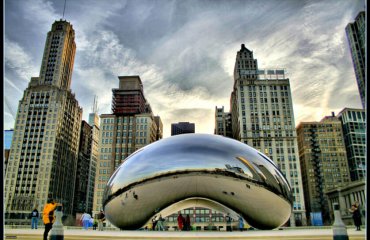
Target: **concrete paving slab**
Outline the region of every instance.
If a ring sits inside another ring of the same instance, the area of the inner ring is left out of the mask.
[[[333,240],[333,231],[330,229],[298,229],[273,230],[266,231],[258,230],[239,232],[176,232],[171,231],[167,232],[139,231],[102,231],[90,230],[68,229],[64,229],[64,240],[92,240],[115,239],[136,240],[140,239],[147,240],[152,240],[157,239],[163,240],[170,239],[174,240],[193,239],[199,239],[203,240],[214,239],[248,239],[261,240],[265,239],[272,240]],[[32,230],[30,229],[4,229],[4,239],[31,240],[38,239],[42,239],[43,229]],[[359,231],[355,231],[355,229],[347,229],[350,240],[366,240],[366,230]]]

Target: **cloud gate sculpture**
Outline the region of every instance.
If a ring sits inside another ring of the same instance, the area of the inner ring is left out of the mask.
[[[273,161],[263,154],[248,145],[232,139],[216,135],[204,134],[184,134],[163,139],[138,150],[130,156],[118,167],[109,180],[104,193],[103,204],[107,219],[116,226],[122,229],[138,229],[147,223],[152,217],[160,212],[164,217],[186,207],[196,204],[224,212],[229,212],[235,217],[239,214],[252,226],[259,229],[271,229],[279,227],[288,221],[292,208],[292,197],[290,187],[287,181]]]

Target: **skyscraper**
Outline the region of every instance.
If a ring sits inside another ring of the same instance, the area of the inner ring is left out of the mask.
[[[171,136],[182,134],[191,133],[195,133],[195,125],[194,123],[184,122],[181,122],[177,123],[172,123],[171,126]]]
[[[91,150],[92,140],[92,128],[86,121],[82,121],[81,126],[80,139],[79,146],[77,167],[76,174],[75,190],[74,197],[74,209],[73,214],[80,213],[91,212],[92,208],[92,202],[88,203],[89,200],[93,200],[88,198],[89,181],[90,175]]]
[[[159,127],[162,128],[160,117],[154,117],[149,104],[144,97],[143,85],[139,76],[119,76],[120,85],[118,89],[113,89],[112,114],[104,114],[100,115],[99,157],[97,163],[94,197],[93,212],[96,213],[102,209],[102,198],[105,187],[111,175],[118,166],[131,154],[137,150],[157,140],[161,136],[157,133],[162,133],[163,129],[158,129],[157,123],[159,123]]]
[[[139,76],[119,76],[119,88],[112,90],[113,94],[112,109],[113,114],[119,114],[132,115],[142,113],[144,112],[146,107],[150,109],[150,105],[146,105],[146,101],[144,95],[142,82]]]
[[[305,208],[301,175],[295,126],[291,93],[289,79],[285,77],[285,69],[258,69],[257,60],[253,58],[253,52],[247,49],[243,43],[240,50],[237,53],[234,71],[234,82],[233,91],[231,95],[230,107],[232,118],[232,124],[233,138],[245,143],[264,153],[274,161],[290,183],[293,193],[294,198],[293,211],[290,221],[291,226],[306,224]]]
[[[297,130],[300,162],[302,173],[303,187],[307,213],[307,218],[311,220],[311,224],[313,224],[314,216],[321,216],[324,224],[327,225],[332,223],[329,211],[328,200],[324,192],[334,188],[346,186],[350,181],[349,172],[346,153],[341,124],[340,120],[333,115],[324,118],[319,122],[302,122],[297,126]]]
[[[73,199],[78,153],[79,138],[82,112],[75,97],[70,88],[72,72],[76,47],[74,40],[74,31],[71,24],[63,19],[54,22],[47,36],[39,77],[32,77],[30,82],[19,103],[17,115],[15,123],[13,140],[9,160],[9,166],[4,180],[5,206],[5,219],[8,224],[24,221],[35,206],[41,211],[48,198],[52,197],[63,204],[63,212],[67,215],[72,214],[73,206]]]
[[[97,100],[95,96],[94,101],[94,105],[92,109],[92,113],[89,114],[89,122],[88,122],[92,129],[92,133],[91,152],[89,176],[88,181],[88,188],[87,195],[88,201],[86,202],[92,206],[88,205],[87,208],[89,211],[93,211],[94,203],[94,196],[95,186],[97,179],[96,180],[97,170],[97,165],[99,154],[99,144],[100,128],[99,123],[100,119],[97,112],[98,111],[97,104]]]
[[[348,162],[350,173],[351,181],[355,181],[365,179],[366,175],[366,119],[365,110],[361,109],[345,108],[338,114],[338,118],[341,120],[342,126]]]
[[[363,107],[365,108],[366,96],[366,80],[365,69],[366,65],[365,56],[366,52],[365,51],[365,46],[366,38],[365,40],[366,30],[366,26],[365,11],[361,11],[356,17],[354,22],[347,25],[345,29],[350,48],[355,73],[358,87]]]

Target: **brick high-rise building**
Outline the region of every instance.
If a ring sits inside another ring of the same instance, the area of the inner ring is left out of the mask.
[[[99,156],[97,163],[95,185],[93,211],[94,214],[102,210],[102,198],[105,187],[110,177],[118,166],[131,154],[137,150],[159,139],[163,130],[163,126],[159,117],[154,116],[149,105],[144,96],[142,83],[138,76],[125,76],[119,78],[120,82],[119,89],[113,89],[112,114],[100,114]]]
[[[321,215],[325,226],[332,223],[329,211],[328,200],[325,192],[331,189],[345,186],[349,184],[350,180],[346,152],[341,124],[340,120],[333,115],[326,117],[319,122],[301,122],[297,127],[298,142],[300,163],[302,171],[303,187],[307,213],[307,218],[313,221],[313,216],[317,214]]]
[[[306,225],[306,218],[301,173],[298,153],[298,149],[293,110],[293,105],[289,79],[285,77],[285,69],[258,69],[257,60],[253,58],[253,52],[247,49],[243,43],[240,50],[237,53],[234,71],[234,82],[233,91],[231,95],[231,104],[230,108],[232,117],[232,126],[233,138],[249,145],[264,153],[274,161],[278,167],[286,177],[290,184],[292,189],[294,198],[293,211],[290,220],[290,226],[302,225]]]
[[[73,200],[78,154],[79,137],[81,124],[82,110],[70,88],[76,47],[74,39],[75,34],[71,24],[64,20],[54,22],[47,36],[39,77],[32,77],[30,82],[19,103],[15,124],[13,140],[9,158],[8,168],[4,181],[4,200],[5,218],[7,224],[26,222],[30,212],[36,206],[41,213],[43,206],[51,196],[63,205],[63,213],[71,216],[73,208]]]
[[[150,109],[150,105],[146,105],[146,102],[143,91],[143,85],[139,76],[119,76],[119,88],[112,90],[113,94],[112,109],[113,114],[122,114],[126,115],[131,114],[131,115],[138,114],[145,112],[145,109],[148,108]]]
[[[366,40],[366,20],[365,11],[361,11],[356,17],[354,22],[347,25],[345,29],[351,53],[355,73],[362,104],[365,109],[366,97],[366,76],[365,74],[366,62],[365,58],[366,54],[366,46],[365,48]]]

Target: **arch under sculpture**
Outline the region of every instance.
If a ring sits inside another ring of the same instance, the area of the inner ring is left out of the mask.
[[[131,155],[118,167],[109,180],[104,193],[103,204],[107,219],[118,228],[130,230],[138,229],[148,222],[153,216],[161,212],[164,217],[185,206],[195,202],[205,205],[216,210],[227,211],[234,215],[239,214],[252,226],[258,229],[275,229],[288,221],[292,210],[292,196],[290,187],[286,179],[271,159],[248,145],[232,139],[216,135],[204,134],[183,134],[160,140],[140,149]]]

